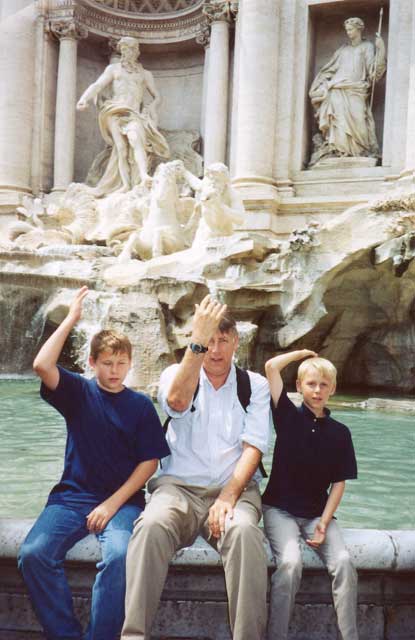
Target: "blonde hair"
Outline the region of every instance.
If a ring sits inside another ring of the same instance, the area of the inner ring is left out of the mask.
[[[329,380],[332,384],[336,385],[337,371],[334,365],[328,360],[324,358],[318,357],[312,357],[303,361],[300,365],[298,369],[297,375],[297,379],[301,382],[310,368],[314,368],[321,375]]]
[[[103,330],[93,336],[90,347],[90,355],[93,360],[96,361],[100,353],[106,351],[110,351],[115,354],[122,353],[126,353],[131,361],[132,353],[132,344],[127,336],[112,330]]]

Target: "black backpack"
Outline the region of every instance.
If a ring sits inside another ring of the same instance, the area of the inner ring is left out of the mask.
[[[239,401],[244,411],[247,412],[247,408],[249,405],[252,392],[249,375],[247,371],[235,365],[236,372],[237,394]],[[192,403],[191,412],[195,411],[194,403],[198,394],[200,384],[198,383],[193,396]],[[171,416],[168,416],[163,425],[163,430],[166,435],[169,424],[171,420]],[[258,467],[264,478],[268,476],[261,460]]]

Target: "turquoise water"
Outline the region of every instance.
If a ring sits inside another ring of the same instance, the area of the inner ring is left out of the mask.
[[[337,514],[340,524],[346,527],[396,529],[415,529],[415,492],[414,488],[415,454],[415,420],[413,416],[356,410],[335,410],[333,416],[349,426],[352,432],[358,462],[359,476],[358,480],[348,482],[342,502]],[[33,517],[38,514],[45,502],[48,492],[61,475],[65,441],[65,425],[59,414],[40,399],[38,382],[33,379],[0,380],[0,516]],[[265,459],[265,466],[269,467],[271,455]]]

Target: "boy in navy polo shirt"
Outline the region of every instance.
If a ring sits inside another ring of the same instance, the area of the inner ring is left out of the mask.
[[[42,380],[41,397],[62,414],[66,421],[67,433],[64,468],[61,480],[51,491],[46,506],[25,540],[19,553],[19,564],[35,610],[48,640],[117,640],[124,620],[125,577],[125,557],[134,522],[144,507],[143,486],[156,470],[158,459],[170,454],[156,411],[148,398],[125,387],[123,383],[131,365],[131,344],[127,337],[112,331],[102,331],[92,338],[89,362],[97,377],[90,380],[56,365],[67,336],[81,316],[83,301],[88,292],[87,287],[81,287],[71,305],[66,318],[41,348],[34,362],[34,370]],[[100,541],[102,560],[97,564],[98,572],[93,588],[90,621],[85,636],[74,613],[71,593],[63,568],[66,553],[75,543],[92,532]]]
[[[333,517],[344,492],[346,479],[357,478],[356,462],[350,431],[346,426],[333,419],[325,405],[335,391],[336,381],[336,369],[332,363],[309,350],[300,350],[276,356],[267,362],[265,368],[271,391],[273,419],[277,436],[270,479],[263,496],[263,505],[265,530],[277,561],[277,568],[272,578],[268,640],[285,640],[302,574],[302,562],[299,541],[301,536],[311,548],[315,549],[326,565],[332,580],[332,589],[338,624],[343,640],[358,640],[356,621],[357,576],[342,537],[340,528]],[[297,375],[297,390],[303,395],[303,405],[298,409],[289,399],[283,387],[281,372],[288,364],[308,357],[300,366]]]

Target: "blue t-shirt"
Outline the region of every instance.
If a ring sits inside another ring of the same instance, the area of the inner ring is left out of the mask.
[[[157,413],[151,401],[144,395],[125,388],[117,393],[108,392],[98,386],[96,379],[90,380],[59,367],[60,378],[57,388],[52,391],[42,384],[40,392],[42,398],[60,412],[66,420],[67,430],[64,470],[60,481],[52,490],[48,499],[48,504],[58,503],[76,507],[84,506],[93,508],[109,497],[123,485],[139,463],[148,460],[161,458],[170,454]],[[144,493],[142,489],[128,499],[127,503],[144,507]]]

